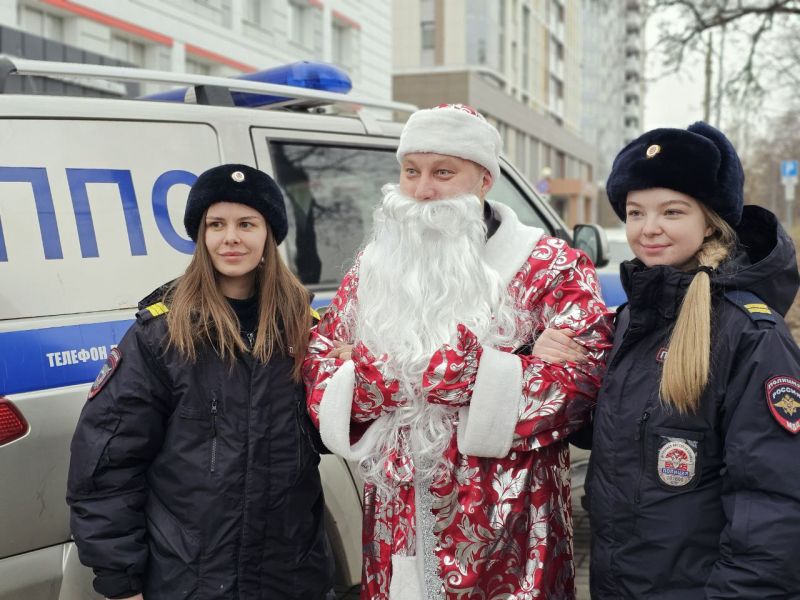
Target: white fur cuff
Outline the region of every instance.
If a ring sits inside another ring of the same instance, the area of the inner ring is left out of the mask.
[[[501,458],[507,456],[511,448],[518,419],[518,408],[522,387],[522,365],[519,356],[484,346],[469,407],[460,408],[457,438],[459,451],[463,454],[482,457]]]
[[[351,416],[355,385],[355,370],[353,361],[345,361],[329,380],[320,403],[319,410],[320,432],[323,443],[332,452],[347,460],[354,461],[359,461],[371,452],[374,446],[373,433],[378,428],[370,427],[356,444],[350,445],[350,436]]]

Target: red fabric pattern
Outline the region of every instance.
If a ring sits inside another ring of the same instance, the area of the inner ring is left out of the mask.
[[[555,238],[543,237],[508,287],[516,302],[535,316],[536,333],[548,327],[569,327],[578,333],[574,340],[588,348],[588,364],[553,365],[533,356],[520,356],[523,377],[512,449],[504,459],[484,458],[460,454],[455,433],[445,456],[448,469],[429,489],[433,499],[435,550],[445,599],[460,600],[501,598],[518,600],[575,598],[567,435],[582,426],[588,419],[604,370],[604,359],[611,342],[611,316],[601,300],[595,270],[586,257]],[[416,523],[416,496],[412,478],[396,473],[388,475],[396,486],[390,498],[371,485],[366,487],[363,529],[364,554],[361,600],[387,600],[392,574],[392,555],[413,556],[416,552]],[[312,334],[311,346],[305,365],[309,411],[317,424],[319,405],[329,379],[342,362],[325,357],[335,340],[353,343],[345,318],[356,297],[358,274],[357,264],[346,276],[327,313]],[[455,347],[445,346],[434,354],[423,379],[429,402],[468,407],[483,351],[471,331],[463,327]],[[363,376],[354,393],[351,440],[355,441],[366,424],[401,405],[399,388],[381,375],[380,362],[362,353],[358,359],[364,361]],[[502,351],[511,352],[534,342],[531,336]],[[401,462],[387,467],[403,471],[412,467]]]

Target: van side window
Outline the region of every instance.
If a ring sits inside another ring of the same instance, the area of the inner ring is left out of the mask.
[[[289,264],[304,284],[310,285],[319,284],[338,285],[370,232],[373,211],[382,198],[381,188],[384,184],[398,181],[399,166],[393,149],[344,147],[313,145],[289,142],[269,142],[274,174],[286,197],[289,231],[285,242]]]
[[[523,194],[518,188],[514,182],[509,179],[507,175],[501,173],[499,180],[495,182],[487,197],[490,202],[494,200],[505,204],[514,210],[522,224],[541,228],[549,235],[553,234],[551,226],[544,220],[536,209],[528,202]]]

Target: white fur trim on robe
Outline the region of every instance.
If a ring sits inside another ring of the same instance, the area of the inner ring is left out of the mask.
[[[330,451],[349,461],[359,461],[374,450],[375,442],[373,432],[380,428],[370,426],[359,441],[351,446],[350,439],[351,416],[355,385],[355,371],[353,362],[349,360],[342,364],[333,376],[329,379],[319,406],[320,433],[322,441]]]
[[[457,436],[458,449],[462,454],[490,458],[502,458],[508,455],[511,448],[518,419],[518,410],[522,389],[522,364],[519,356],[484,346],[477,374],[470,405],[460,409]]]
[[[392,574],[389,589],[389,600],[424,600],[426,596],[423,592],[422,587],[422,583],[419,576],[420,570],[418,564],[417,556],[402,556],[392,555]]]
[[[487,241],[484,251],[484,258],[488,265],[495,269],[500,275],[503,282],[508,285],[529,258],[534,248],[545,233],[542,229],[525,225],[521,223],[513,209],[501,203],[489,200],[489,204],[495,212],[500,224],[494,235]]]

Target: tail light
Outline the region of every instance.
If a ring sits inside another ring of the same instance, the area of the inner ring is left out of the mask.
[[[5,398],[0,396],[0,445],[4,445],[25,435],[29,429],[29,425],[15,405]]]

